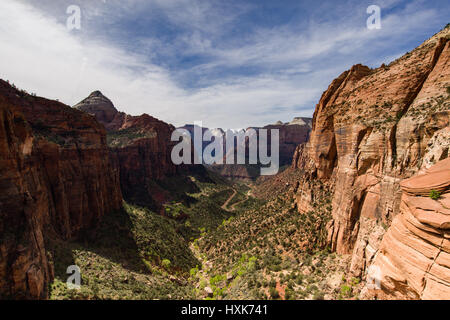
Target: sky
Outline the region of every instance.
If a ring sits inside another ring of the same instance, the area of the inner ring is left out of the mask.
[[[450,20],[450,3],[446,0],[339,0],[317,1],[268,0],[0,0],[0,77],[27,91],[71,105],[75,105],[97,89],[113,101],[117,109],[133,115],[146,113],[177,126],[200,121],[208,128],[218,127],[234,129],[271,124],[279,120],[287,122],[296,117],[311,117],[319,98],[334,78],[355,64],[361,63],[373,68],[392,61],[421,44],[425,40],[442,29]],[[368,29],[366,22],[370,15],[366,10],[371,4],[381,7],[381,29]],[[80,29],[69,29],[66,22],[73,14],[66,11],[72,4],[80,7]]]

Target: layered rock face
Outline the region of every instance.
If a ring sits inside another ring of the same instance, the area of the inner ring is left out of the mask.
[[[34,179],[35,176],[39,176],[39,165],[31,156],[34,140],[33,135],[22,115],[16,113],[2,101],[0,105],[0,184],[1,188],[0,199],[0,298],[14,297],[21,298],[45,298],[45,285],[51,277],[51,268],[46,255],[43,234],[43,224],[49,221],[48,202],[44,182],[40,179]]]
[[[120,114],[111,101],[106,97],[99,91],[96,91],[92,93],[85,99],[78,104],[73,107],[79,109],[83,111],[93,115],[98,121],[104,125],[106,129],[118,130],[120,128],[123,121],[124,114]]]
[[[263,129],[267,130],[268,138],[268,143],[267,150],[271,151],[271,141],[270,137],[272,129],[279,130],[279,166],[282,167],[291,163],[294,154],[298,145],[307,142],[311,131],[312,119],[299,117],[288,123],[283,123],[280,121],[274,124],[268,125],[261,128],[255,127],[249,128],[246,130],[253,129],[256,133],[256,139],[259,140],[259,129]],[[249,138],[245,138],[245,146],[241,146],[245,149],[246,155],[246,164],[244,165],[236,164],[214,165],[213,169],[223,176],[232,179],[256,179],[260,174],[260,164],[254,165],[249,165]],[[237,159],[235,148],[231,152],[235,154],[234,159]],[[225,152],[224,162],[225,164],[226,150]]]
[[[294,118],[294,120],[288,123],[281,123],[281,122],[263,127],[263,129],[267,129],[268,131],[272,129],[278,129],[280,137],[279,143],[280,149],[279,148],[280,166],[291,164],[293,156],[298,145],[304,143],[308,141],[311,130],[312,124],[312,118],[299,118]]]
[[[418,175],[401,182],[402,195],[400,209],[400,214],[395,217],[391,226],[383,238],[378,252],[371,267],[379,270],[378,279],[382,290],[372,290],[362,293],[367,297],[406,299],[450,299],[450,157]],[[433,191],[436,195],[436,200],[429,197]]]
[[[437,162],[448,157],[448,145],[450,110],[450,28],[445,28],[416,49],[388,65],[373,69],[360,65],[355,65],[332,82],[321,98],[315,110],[310,141],[305,145],[299,146],[294,156],[293,166],[304,170],[305,174],[297,189],[296,200],[299,211],[307,212],[313,209],[311,205],[315,199],[314,180],[319,179],[329,188],[332,199],[333,218],[329,225],[329,242],[333,250],[339,253],[353,253],[352,271],[357,277],[371,263],[384,233],[384,229],[399,212],[401,195],[400,181]]]
[[[131,201],[155,207],[160,203],[162,199],[156,199],[156,192],[153,181],[172,176],[183,167],[178,168],[171,162],[171,151],[176,142],[171,142],[171,135],[175,128],[164,122],[145,114],[138,116],[131,116],[117,110],[109,99],[103,96],[100,92],[96,91],[74,107],[95,116],[100,123],[104,125],[108,132],[108,142],[112,156],[117,164],[120,175],[120,183],[124,198]]]
[[[47,286],[52,277],[52,267],[47,258],[44,240],[48,237],[58,237],[64,239],[69,239],[77,236],[81,230],[95,226],[104,214],[120,208],[122,201],[118,171],[111,163],[106,143],[106,132],[98,122],[88,115],[55,101],[35,97],[15,89],[5,82],[0,81],[0,208],[0,297],[29,298],[43,298],[47,296]]]

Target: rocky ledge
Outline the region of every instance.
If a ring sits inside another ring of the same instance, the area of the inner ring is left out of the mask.
[[[363,297],[391,298],[400,299],[450,299],[450,157],[418,175],[405,180],[401,183],[402,195],[400,210],[400,214],[396,217],[381,243],[379,251],[374,260],[373,266],[378,267],[381,273],[380,278],[381,290],[363,291]]]

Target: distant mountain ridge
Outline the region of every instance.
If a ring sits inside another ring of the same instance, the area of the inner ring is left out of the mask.
[[[280,166],[284,166],[288,165],[292,162],[292,158],[298,145],[304,143],[308,140],[312,125],[312,119],[304,117],[296,117],[290,122],[282,123],[284,122],[279,121],[274,124],[270,124],[263,127],[249,127],[244,130],[255,129],[258,135],[258,129],[267,129],[269,133],[271,129],[275,129],[279,130],[279,158]],[[254,179],[258,177],[260,165],[251,165],[246,161],[247,165],[235,164],[212,165],[210,168],[225,177],[233,179]],[[188,124],[178,129],[187,129],[193,138],[194,132],[195,125],[191,124]],[[217,128],[215,133],[213,132],[214,135],[225,134],[226,132],[221,128]],[[226,140],[224,140],[224,163],[227,155],[226,144]],[[246,157],[248,160],[248,138],[245,142]],[[202,145],[203,149],[210,143],[208,141],[204,141]],[[205,127],[201,129],[203,133],[209,129]],[[237,152],[234,148],[231,152]],[[270,144],[267,149],[270,150]]]

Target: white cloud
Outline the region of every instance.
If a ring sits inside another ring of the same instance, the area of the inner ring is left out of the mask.
[[[102,42],[93,37],[69,32],[61,22],[26,3],[13,1],[0,1],[0,77],[14,82],[17,86],[46,97],[60,100],[72,106],[93,91],[99,89],[114,102],[118,109],[136,115],[144,112],[178,126],[200,120],[208,127],[241,128],[253,125],[263,125],[277,120],[288,121],[295,116],[310,116],[321,93],[335,76],[359,61],[353,61],[356,51],[369,53],[374,43],[386,47],[413,28],[433,17],[434,11],[412,12],[409,23],[398,16],[385,17],[382,32],[372,34],[363,27],[355,28],[354,21],[347,20],[321,24],[310,21],[304,31],[287,26],[269,29],[259,28],[246,40],[246,44],[231,42],[216,44],[227,25],[232,25],[234,19],[252,7],[234,8],[225,15],[222,7],[215,8],[203,1],[175,0],[153,0],[154,4],[162,8],[173,23],[187,30],[175,43],[166,44],[155,38],[142,38],[139,43],[151,50],[160,50],[169,56],[180,50],[191,54],[200,53],[211,57],[210,61],[186,70],[170,70],[148,62],[152,52],[144,56],[130,52],[110,43]],[[261,71],[253,76],[232,76],[212,78],[207,77],[217,69],[256,65]],[[187,89],[180,86],[178,78],[185,73],[195,73],[205,78],[201,89]],[[117,10],[117,15],[123,15],[144,5],[145,1],[120,1],[121,10]],[[90,15],[103,16],[97,9]],[[344,57],[337,59],[338,53]]]
[[[167,71],[160,67],[143,62],[144,58],[95,41],[83,41],[53,19],[24,4],[12,2],[0,2],[0,39],[2,46],[0,53],[0,76],[13,82],[20,87],[43,96],[60,100],[72,106],[97,88],[113,100],[117,108],[132,114],[148,113],[166,121],[179,125],[196,120],[202,120],[206,126],[245,127],[250,123],[262,124],[270,117],[266,116],[259,118],[253,115],[266,112],[275,105],[280,104],[292,106],[303,100],[304,93],[290,83],[271,78],[261,78],[239,79],[231,83],[221,84],[194,91],[187,91],[177,86]]]

